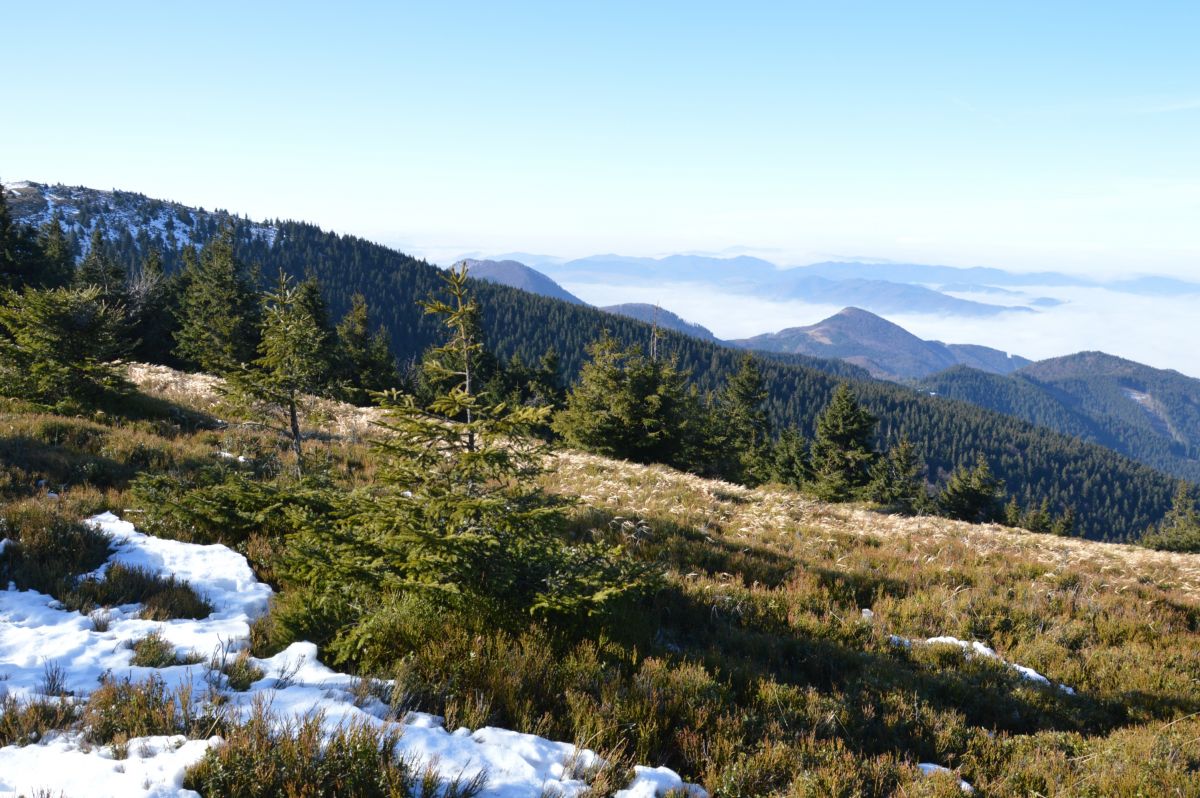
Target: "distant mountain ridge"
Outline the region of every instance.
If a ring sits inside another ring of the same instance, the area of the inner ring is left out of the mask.
[[[670,329],[695,338],[715,342],[719,341],[715,335],[708,329],[701,325],[687,321],[676,314],[655,305],[646,303],[625,303],[600,308],[606,312],[628,317],[666,329]]]
[[[1006,377],[959,367],[922,379],[920,386],[943,397],[958,399],[1102,445],[1181,478],[1200,483],[1200,381],[1170,370],[1161,370],[1100,352],[1085,352],[1033,363]]]
[[[579,305],[587,304],[538,271],[514,260],[487,260],[465,259],[459,262],[466,265],[470,276],[568,302]]]
[[[561,283],[699,283],[729,292],[831,305],[854,305],[879,313],[934,313],[981,317],[1013,312],[1030,313],[1032,309],[1018,305],[989,304],[953,297],[924,286],[857,277],[831,278],[799,268],[782,269],[763,259],[747,256],[724,258],[695,255],[673,255],[661,258],[633,257],[609,254],[593,256],[560,263],[544,263],[541,270]]]
[[[960,364],[965,364],[990,372],[1006,374],[1033,362],[988,347],[972,345],[949,345],[936,341],[925,341],[897,325],[863,309],[850,307],[818,323],[734,341],[734,345],[754,350],[803,354],[815,357],[838,358],[865,368],[874,376],[886,379],[901,380],[926,376]]]

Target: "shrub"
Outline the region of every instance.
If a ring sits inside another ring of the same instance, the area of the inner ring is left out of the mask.
[[[365,798],[408,798],[415,795],[473,797],[486,785],[485,774],[467,781],[438,779],[430,769],[422,772],[394,752],[401,736],[400,726],[376,728],[365,724],[344,727],[327,736],[322,729],[323,718],[319,715],[285,722],[271,717],[262,702],[257,702],[249,719],[226,730],[223,744],[209,750],[201,761],[186,771],[182,786],[205,795],[234,795],[252,798],[286,795],[303,796],[361,796]],[[428,783],[433,790],[419,791]]]
[[[133,643],[134,655],[131,662],[133,666],[152,668],[163,668],[175,665],[195,664],[203,660],[193,655],[181,657],[176,654],[175,647],[161,635],[159,631],[155,631]]]
[[[212,612],[212,606],[202,598],[185,582],[178,580],[173,576],[163,577],[139,567],[113,563],[105,572],[103,578],[89,578],[80,582],[63,600],[68,607],[89,613],[98,607],[104,608],[137,603],[145,605],[140,616],[149,620],[166,620],[178,618],[199,619],[207,617]]]

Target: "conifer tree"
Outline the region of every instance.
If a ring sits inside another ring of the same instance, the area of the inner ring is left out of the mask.
[[[643,462],[656,462],[686,469],[696,467],[695,455],[699,447],[703,416],[698,396],[687,388],[686,374],[669,358],[650,359],[637,347],[621,350],[614,340],[606,335],[588,347],[590,361],[584,365],[577,384],[568,395],[565,408],[555,416],[552,426],[571,445],[609,456]]]
[[[0,392],[65,409],[73,409],[92,406],[107,397],[124,393],[130,386],[115,361],[124,355],[124,311],[121,306],[107,303],[101,296],[100,289],[93,286],[85,288],[25,289],[19,294],[10,290],[0,293]]]
[[[923,465],[917,456],[915,448],[907,438],[903,438],[892,446],[883,457],[879,458],[871,469],[871,480],[867,490],[867,497],[872,501],[907,514],[917,512],[924,508],[929,499],[922,474]]]
[[[88,251],[75,273],[73,283],[81,289],[92,285],[99,289],[101,299],[108,303],[123,303],[126,298],[126,273],[123,267],[109,254],[101,227],[98,223],[92,230]]]
[[[313,317],[310,304],[304,301],[301,291],[281,272],[277,288],[264,298],[260,341],[258,347],[259,356],[251,365],[231,374],[230,378],[237,392],[255,402],[261,413],[268,418],[281,418],[283,425],[282,432],[289,438],[295,459],[296,476],[301,476],[303,470],[301,417],[307,397],[316,393],[326,385],[328,363],[320,353],[326,350],[328,334]]]
[[[950,518],[978,523],[995,520],[1004,483],[994,477],[985,459],[980,455],[973,467],[962,466],[953,473],[937,498],[937,503],[940,513]]]
[[[473,369],[482,350],[469,322],[477,307],[468,295],[465,268],[444,275],[450,299],[423,303],[427,312],[442,316],[451,338],[430,353],[429,365],[454,383],[425,410],[412,397],[394,393],[385,404],[391,414],[376,445],[382,460],[376,490],[355,499],[335,526],[302,534],[289,572],[328,601],[338,602],[350,618],[332,645],[337,657],[378,657],[364,653],[386,638],[387,613],[375,610],[407,594],[420,595],[437,606],[464,611],[502,625],[519,626],[533,616],[579,618],[601,613],[616,599],[645,588],[644,568],[623,561],[618,551],[592,546],[569,546],[553,534],[562,522],[562,501],[543,492],[536,482],[547,447],[528,432],[547,418],[547,407],[493,405],[479,395]]]
[[[175,360],[171,352],[171,345],[176,329],[177,292],[178,282],[165,274],[162,257],[157,249],[149,248],[138,269],[131,279],[127,293],[127,313],[133,345],[132,356],[144,362],[163,364],[173,364]]]
[[[1148,534],[1143,537],[1142,544],[1159,550],[1183,552],[1200,552],[1200,514],[1192,488],[1189,484],[1181,480],[1177,484],[1170,509],[1159,524]]]
[[[355,404],[366,405],[370,403],[370,393],[396,388],[400,383],[400,376],[391,352],[387,332],[382,327],[372,334],[370,330],[369,309],[365,298],[360,292],[352,296],[351,306],[336,328],[337,360],[337,378],[343,398]]]
[[[38,243],[42,258],[42,273],[39,283],[41,287],[60,287],[69,284],[73,278],[74,264],[70,241],[65,234],[62,227],[60,214],[56,212],[39,230]]]
[[[772,461],[771,478],[775,481],[799,489],[811,480],[812,476],[809,460],[808,445],[803,436],[795,426],[787,426],[782,431],[772,453]]]
[[[5,191],[0,182],[0,288],[7,288],[19,287],[17,280],[19,252],[16,227],[13,222]]]
[[[850,387],[843,383],[836,389],[830,402],[818,418],[811,458],[814,491],[820,498],[830,501],[844,501],[857,495],[870,481],[870,469],[877,455],[873,449],[873,438],[877,419],[860,405]]]
[[[183,288],[180,301],[175,353],[183,360],[207,372],[219,374],[230,373],[254,358],[258,341],[258,301],[254,279],[247,267],[234,256],[234,230],[227,226],[219,236],[204,248],[198,259],[187,249],[184,254]]]
[[[752,355],[746,355],[742,359],[738,370],[729,379],[717,402],[718,421],[714,425],[722,430],[720,446],[724,451],[723,477],[732,481],[752,486],[767,481],[771,472],[771,428],[766,409],[768,395],[758,363]]]

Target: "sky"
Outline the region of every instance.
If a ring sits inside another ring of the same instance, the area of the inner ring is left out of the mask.
[[[267,3],[1,2],[4,122],[0,126],[0,177],[121,189],[261,218],[295,218],[366,236],[440,261],[464,252],[527,251],[571,257],[597,253],[752,252],[784,265],[853,257],[1111,275],[1139,272],[1200,277],[1200,3],[703,3]]]

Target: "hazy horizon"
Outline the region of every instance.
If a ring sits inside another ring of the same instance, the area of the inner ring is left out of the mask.
[[[35,65],[6,83],[7,124],[0,126],[0,178],[124,188],[192,205],[227,208],[257,218],[295,218],[433,256],[455,252],[654,253],[752,248],[789,265],[824,259],[828,253],[902,261],[1109,276],[1140,272],[1187,277],[1200,271],[1200,157],[1200,55],[1193,43],[1200,7],[1181,3],[1145,9],[1073,4],[979,7],[946,2],[852,8],[808,3],[504,4],[364,4],[336,10],[314,4],[91,4],[15,4],[5,9],[5,53],[11,64]]]

